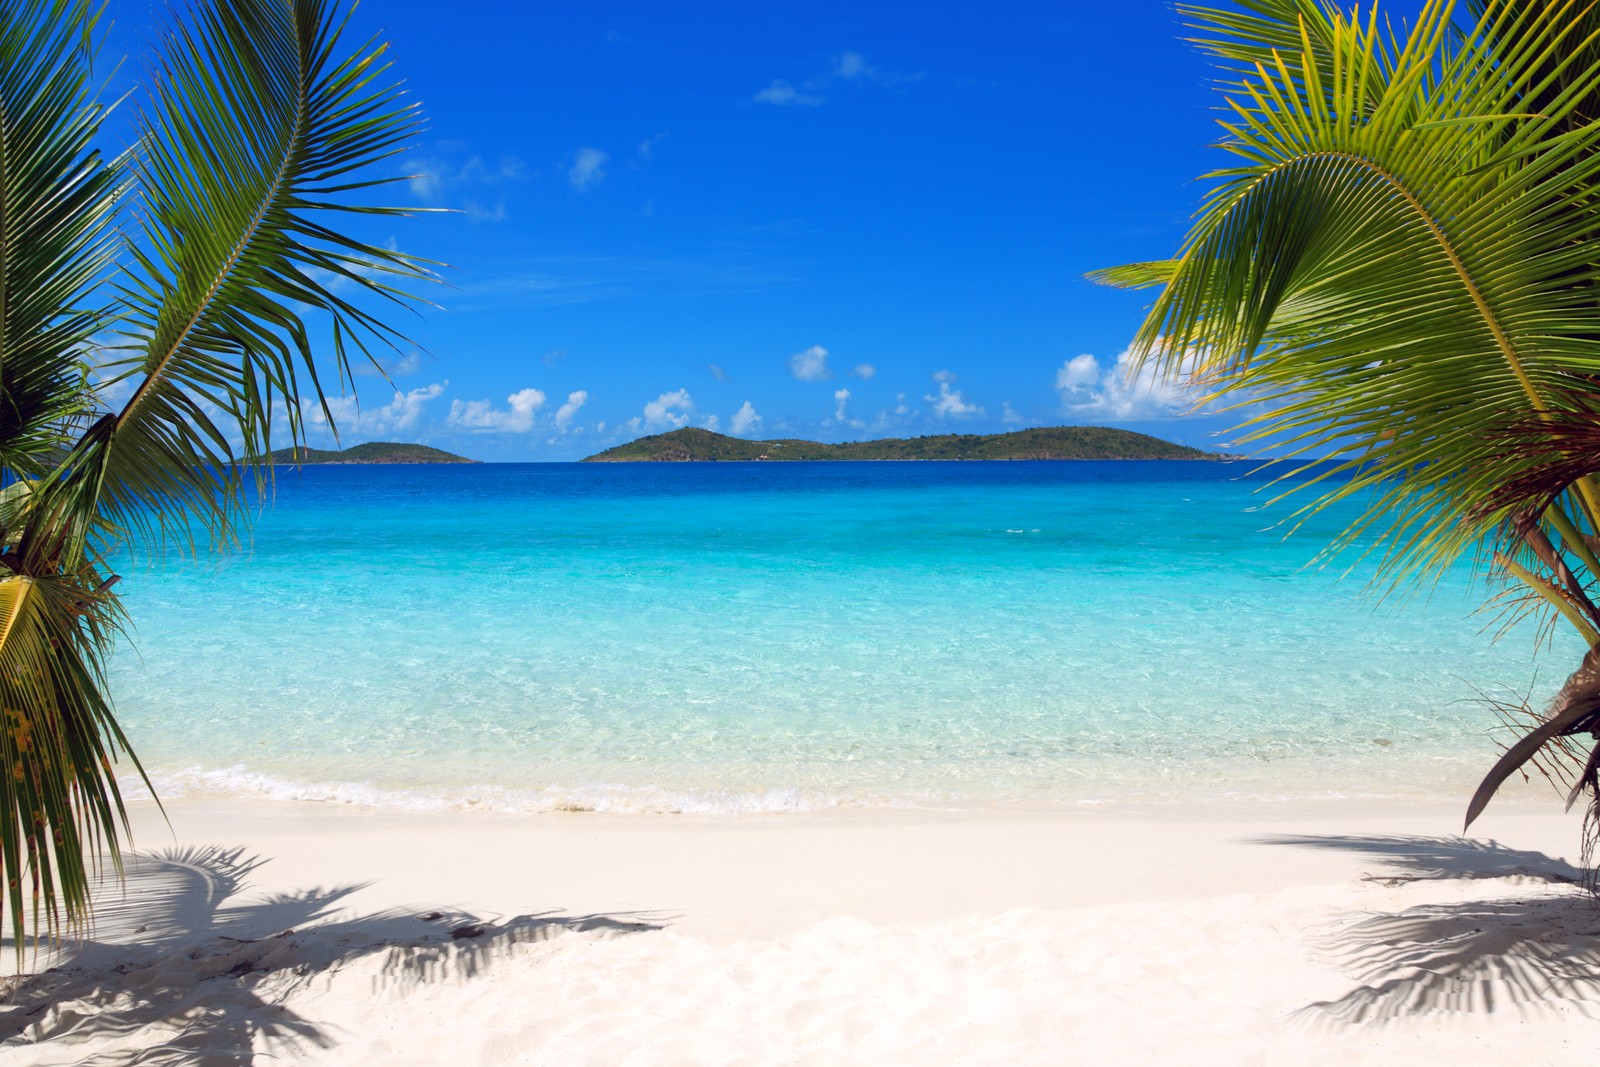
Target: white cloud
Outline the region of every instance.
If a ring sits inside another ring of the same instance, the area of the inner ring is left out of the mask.
[[[134,390],[133,380],[127,378],[118,378],[113,380],[93,383],[95,393],[103,407],[113,409],[121,406],[132,394]]]
[[[865,425],[859,420],[849,418],[847,407],[852,394],[845,388],[840,388],[833,393],[836,404],[834,416],[834,421],[840,424],[859,427]]]
[[[906,394],[902,392],[896,394],[896,407],[893,413],[898,416],[903,416],[909,413],[909,409],[905,402],[906,400]]]
[[[882,70],[872,65],[860,52],[846,51],[837,58],[831,73],[834,79],[853,82],[870,81],[880,85],[893,87],[920,80],[924,77],[924,73],[906,74]]]
[[[875,83],[883,87],[896,88],[921,79],[924,73],[906,74],[882,70],[872,65],[861,52],[845,51],[834,58],[825,71],[804,81],[798,86],[785,79],[776,79],[766,88],[756,93],[752,101],[782,106],[801,105],[817,106],[824,103],[826,98],[823,94],[843,83]]]
[[[753,406],[750,401],[746,400],[730,420],[730,432],[735,435],[743,435],[759,430],[762,421],[762,417]]]
[[[846,80],[851,80],[871,75],[873,69],[866,61],[864,56],[857,52],[847,51],[838,58],[835,69],[837,76]]]
[[[673,392],[661,394],[657,399],[646,404],[643,410],[644,424],[653,429],[675,429],[686,425],[695,405],[687,389],[681,388]]]
[[[708,363],[707,368],[712,377],[719,382],[731,382],[733,379],[722,367],[714,363]]]
[[[939,379],[939,392],[937,396],[931,395],[924,396],[925,401],[934,405],[934,412],[941,417],[962,418],[984,414],[983,408],[966,400],[962,392],[951,388],[949,377]]]
[[[1063,413],[1074,415],[1088,414],[1125,420],[1140,420],[1169,418],[1188,413],[1195,406],[1197,389],[1186,382],[1195,361],[1191,356],[1183,360],[1178,374],[1169,380],[1150,366],[1135,370],[1133,353],[1125,349],[1117,358],[1115,365],[1101,373],[1099,362],[1092,355],[1081,355],[1065,362],[1056,372]]]
[[[413,349],[396,359],[376,356],[375,359],[353,363],[351,370],[352,374],[363,377],[408,377],[420,370],[423,360],[423,355],[419,350]]]
[[[958,379],[957,375],[945,369],[934,372],[930,378],[937,383],[952,383]]]
[[[1014,409],[1010,401],[1006,399],[1003,403],[1001,418],[1002,423],[1009,425],[1023,425],[1028,421],[1025,417]]]
[[[566,431],[572,420],[587,401],[589,394],[584,389],[570,392],[567,399],[556,412],[554,418],[554,423],[559,430]]]
[[[435,155],[413,161],[415,170],[405,177],[412,196],[431,204],[446,203],[455,199],[453,194],[467,189],[523,180],[527,177],[527,171],[521,160],[511,156],[502,157],[497,164],[486,161],[479,155],[464,155],[465,145],[435,145]],[[504,200],[485,206],[482,201],[468,199],[463,206],[464,212],[475,221],[498,221],[506,217]]]
[[[667,132],[663,131],[644,139],[637,148],[637,154],[639,158],[647,162],[651,160],[656,146],[668,137]]]
[[[409,429],[419,421],[428,402],[440,396],[447,387],[446,383],[435,383],[405,392],[396,391],[389,405],[375,408],[362,408],[356,395],[327,398],[328,408],[332,415],[334,427],[340,432],[367,435],[380,434]],[[328,419],[315,400],[304,400],[301,407],[311,425],[328,425]]]
[[[851,375],[866,380],[873,378],[876,372],[876,368],[871,363],[862,363],[855,366],[850,372]]]
[[[526,432],[532,428],[536,413],[545,405],[546,395],[538,389],[525,388],[508,396],[508,409],[496,409],[488,400],[463,401],[453,400],[447,420],[452,426],[475,432]]]
[[[572,165],[568,172],[568,180],[576,190],[585,191],[588,187],[601,181],[605,176],[604,168],[609,159],[608,153],[592,147],[580,147],[574,153]]]
[[[820,345],[814,345],[790,357],[790,369],[796,379],[802,381],[823,381],[830,377],[827,365],[828,351]]]
[[[1064,362],[1057,372],[1056,387],[1060,392],[1070,392],[1091,389],[1099,379],[1100,367],[1097,358],[1090,354],[1082,354]]]
[[[816,106],[824,103],[823,98],[812,93],[802,92],[785,79],[775,79],[768,87],[756,93],[752,102],[767,103],[781,106],[798,105]]]
[[[505,199],[499,199],[492,205],[484,205],[473,199],[468,198],[463,203],[462,212],[469,221],[476,222],[495,222],[504,221],[508,216]]]
[[[444,178],[439,165],[433,161],[421,161],[419,170],[408,178],[408,186],[413,195],[425,201],[434,201],[441,195],[444,184]]]
[[[714,432],[718,430],[720,423],[719,417],[715,414],[708,414],[702,422],[702,428]]]

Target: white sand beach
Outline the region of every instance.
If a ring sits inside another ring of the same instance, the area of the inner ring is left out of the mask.
[[[27,969],[55,968],[12,989],[0,1011],[0,1050],[7,1065],[107,1063],[521,1064],[1332,1063],[1579,1063],[1600,1041],[1600,909],[1571,884],[1578,823],[1551,803],[1492,810],[1473,839],[1456,838],[1459,810],[1441,807],[1386,814],[1346,805],[1169,816],[864,812],[758,818],[383,813],[321,804],[183,800],[168,805],[176,840],[149,803],[134,811],[141,857],[130,866],[126,893],[107,889],[91,938]]]

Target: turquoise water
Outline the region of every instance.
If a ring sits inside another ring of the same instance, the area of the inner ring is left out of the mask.
[[[485,465],[466,467],[325,467],[284,474],[243,555],[129,570],[122,587],[136,626],[134,649],[116,656],[111,681],[122,720],[162,794],[245,793],[412,807],[742,812],[862,805],[1049,807],[1230,798],[1462,796],[1495,753],[1494,716],[1474,696],[1527,689],[1536,667],[1531,629],[1491,642],[1465,567],[1425,599],[1378,606],[1355,577],[1306,566],[1349,513],[1315,519],[1288,540],[1245,465],[1196,463],[971,463],[967,464]],[[1565,641],[1540,659],[1549,689],[1580,650]]]

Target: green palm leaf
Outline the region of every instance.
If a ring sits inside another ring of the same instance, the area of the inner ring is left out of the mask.
[[[1590,284],[1597,273],[1582,242],[1598,221],[1585,193],[1600,167],[1594,126],[1563,132],[1555,118],[1516,118],[1522,98],[1547,86],[1541,63],[1571,42],[1558,26],[1517,64],[1471,41],[1440,62],[1448,12],[1435,7],[1411,34],[1371,111],[1335,109],[1330,102],[1353,99],[1381,54],[1380,37],[1355,24],[1334,24],[1331,59],[1303,50],[1298,63],[1325,92],[1301,93],[1286,65],[1260,69],[1231,97],[1228,147],[1242,163],[1224,172],[1137,340],[1141,356],[1175,372],[1189,359],[1220,397],[1264,398],[1270,410],[1246,423],[1247,440],[1273,440],[1332,455],[1351,476],[1318,498],[1319,507],[1376,489],[1376,501],[1346,540],[1376,533],[1395,572],[1432,572],[1472,546],[1501,514],[1464,524],[1462,506],[1486,500],[1506,472],[1486,462],[1496,451],[1485,431],[1521,414],[1560,406],[1570,377],[1600,371]]]
[[[85,913],[90,873],[105,845],[119,871],[118,828],[126,823],[111,763],[129,749],[104,694],[103,660],[116,629],[116,601],[79,575],[46,578],[15,576],[0,580],[0,765],[7,772],[0,776],[0,869],[6,873],[5,909],[20,958],[26,929],[55,929]]]
[[[111,225],[119,188],[116,169],[105,165],[93,143],[102,111],[88,99],[80,50],[83,30],[91,21],[86,7],[39,0],[5,0],[0,5],[0,250],[0,464],[5,470],[35,475],[56,464],[64,424],[87,410],[89,401],[75,352],[87,347],[106,319],[106,300],[95,291],[112,264],[117,247]]]
[[[144,116],[140,175],[146,225],[133,285],[123,287],[125,322],[147,342],[119,369],[138,383],[115,420],[85,439],[80,461],[100,472],[94,496],[101,515],[158,541],[172,520],[201,523],[215,541],[227,541],[238,503],[236,458],[257,466],[269,450],[276,416],[290,441],[301,440],[301,396],[324,406],[322,376],[300,309],[315,308],[332,318],[332,369],[342,378],[349,372],[349,343],[365,355],[364,337],[398,337],[379,318],[333,290],[337,280],[392,301],[406,299],[396,284],[430,276],[416,258],[346,236],[321,218],[331,213],[397,215],[400,209],[366,205],[348,195],[377,183],[355,179],[358,172],[397,153],[415,130],[415,110],[383,76],[382,47],[370,44],[341,59],[335,9],[323,0],[250,0],[202,9],[195,25],[174,27],[165,80]],[[243,437],[238,456],[229,440],[229,429]]]
[[[84,92],[95,11],[70,0],[0,0],[0,882],[0,905],[21,954],[25,931],[56,933],[85,917],[92,867],[103,847],[113,858],[125,825],[113,762],[131,754],[105,694],[104,662],[123,622],[107,561],[126,551],[203,538],[216,547],[231,544],[241,516],[242,478],[266,464],[275,431],[299,443],[305,404],[326,406],[323,376],[347,380],[351,360],[399,337],[372,308],[409,304],[405,285],[432,277],[422,260],[349,236],[339,218],[406,213],[370,203],[370,169],[403,149],[416,127],[416,113],[388,80],[381,44],[341,45],[345,17],[331,0],[235,0],[200,3],[170,25],[134,153],[106,161],[93,148],[102,114]],[[113,330],[125,335],[114,359],[89,366],[93,342]],[[95,379],[131,390],[120,410],[100,411]],[[114,228],[122,202],[137,197],[122,237]],[[322,322],[333,340],[326,350],[313,344],[311,326]]]
[[[1188,9],[1227,70],[1223,146],[1236,160],[1222,171],[1177,259],[1168,264],[1103,272],[1109,283],[1165,285],[1135,341],[1139,359],[1207,386],[1214,402],[1260,404],[1242,427],[1245,441],[1271,442],[1292,455],[1326,455],[1337,470],[1309,483],[1314,510],[1357,496],[1369,504],[1333,548],[1361,543],[1377,553],[1383,582],[1426,581],[1498,530],[1512,531],[1496,560],[1552,611],[1569,620],[1591,645],[1600,643],[1600,618],[1588,588],[1598,569],[1590,540],[1600,529],[1600,495],[1583,476],[1548,489],[1549,452],[1505,444],[1517,426],[1562,425],[1583,414],[1600,366],[1600,272],[1590,244],[1600,229],[1600,127],[1594,109],[1600,77],[1600,15],[1578,4],[1486,3],[1470,26],[1456,24],[1450,3],[1429,3],[1409,30],[1394,30],[1371,8],[1365,21],[1288,0],[1252,0],[1244,13]],[[1528,497],[1507,496],[1508,483],[1548,487],[1531,515]]]

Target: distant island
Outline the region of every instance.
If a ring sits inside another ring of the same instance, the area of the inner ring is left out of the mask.
[[[278,449],[271,453],[272,462],[279,465],[404,464],[476,463],[477,461],[424,445],[387,442],[368,442],[342,450],[322,450],[303,447]]]
[[[757,441],[736,438],[692,427],[641,438],[585,458],[584,462],[833,461],[941,460],[1229,460],[1237,457],[1195,449],[1136,432],[1102,427],[1083,426],[1029,429],[994,435],[941,435],[832,444],[796,439]]]

